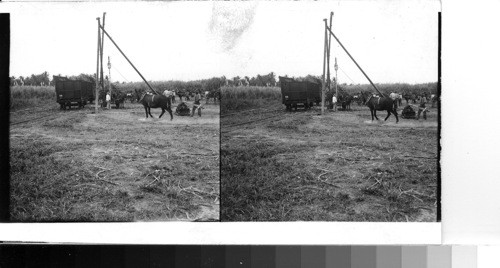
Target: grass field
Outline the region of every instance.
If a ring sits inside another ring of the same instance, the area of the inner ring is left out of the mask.
[[[257,107],[264,106],[270,99],[273,104],[275,100],[281,100],[281,89],[278,87],[221,87],[221,93],[222,99],[225,99],[221,103],[221,113],[227,113],[232,111],[236,111],[244,109],[249,109],[253,107]]]
[[[124,109],[101,110],[97,116],[92,113],[93,109],[89,107],[83,109],[60,111],[57,103],[53,100],[35,108],[11,112],[10,147],[10,162],[11,220],[24,222],[29,221],[161,221],[192,220],[206,221],[219,219],[219,105],[206,105],[201,117],[175,117],[171,122],[168,113],[158,120],[160,109],[151,109],[155,119],[146,119],[142,105],[126,103]]]
[[[328,111],[324,116],[320,116],[317,106],[309,111],[286,112],[279,99],[266,98],[259,100],[265,104],[241,109],[225,109],[221,115],[221,221],[380,221],[384,222],[403,221],[436,221],[437,211],[437,157],[438,149],[437,108],[431,108],[427,120],[400,119],[398,125],[392,115],[386,123],[382,121],[387,113],[379,112],[380,121],[371,122],[369,108],[352,104],[353,111],[339,112]],[[283,108],[272,119],[266,120],[265,109]],[[226,103],[232,100],[224,97],[222,107],[232,107]],[[230,127],[236,124],[243,124],[236,127]],[[240,103],[246,99],[239,98]]]
[[[56,99],[55,87],[51,86],[14,86],[10,88],[10,109],[15,110],[43,105],[45,103],[54,102]]]

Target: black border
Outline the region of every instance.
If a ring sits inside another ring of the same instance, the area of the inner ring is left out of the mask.
[[[9,209],[9,204],[10,200],[9,189],[10,184],[9,180],[10,176],[9,147],[9,113],[10,91],[9,71],[10,59],[10,14],[6,13],[0,13],[0,133],[0,185],[0,222],[9,221],[10,216]]]
[[[437,206],[437,217],[436,221],[441,222],[441,180],[441,148],[441,95],[441,36],[442,36],[441,12],[438,12],[438,78],[437,89],[438,103],[437,101],[438,107],[438,139],[437,170],[437,194],[436,192],[437,200],[436,199]]]

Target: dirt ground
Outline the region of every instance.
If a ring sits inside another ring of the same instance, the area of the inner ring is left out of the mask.
[[[11,220],[16,221],[219,221],[219,105],[205,104],[201,117],[184,117],[175,115],[172,122],[167,112],[162,118],[158,118],[161,109],[152,109],[153,118],[146,119],[143,105],[127,103],[124,109],[101,110],[97,116],[93,112],[93,107],[61,111],[57,104],[48,104],[44,107],[11,112],[10,148],[11,180]],[[173,105],[173,112],[178,102]]]
[[[427,120],[402,119],[397,123],[393,115],[384,123],[386,112],[378,112],[379,121],[371,121],[369,108],[352,104],[352,111],[327,111],[324,116],[319,116],[320,110],[316,107],[308,111],[286,112],[280,102],[264,107],[271,109],[282,107],[279,112],[266,112],[258,109],[251,111],[232,111],[221,115],[221,184],[222,188],[221,221],[293,221],[300,220],[311,221],[414,221],[431,222],[436,221],[437,213],[438,135],[437,108],[430,108]],[[240,123],[255,121],[249,124]]]

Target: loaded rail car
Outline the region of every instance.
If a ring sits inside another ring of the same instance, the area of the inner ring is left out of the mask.
[[[80,80],[74,80],[64,79],[56,81],[55,86],[57,101],[60,105],[61,109],[71,108],[71,106],[77,106],[81,108],[94,99],[94,91],[95,85],[91,82]]]
[[[291,110],[293,108],[297,109],[298,106],[303,106],[306,110],[312,107],[315,102],[317,106],[321,101],[321,84],[319,81],[315,82],[311,81],[297,81],[291,78],[283,77],[279,77],[280,84],[281,88],[282,98],[282,102],[286,107],[287,110]]]

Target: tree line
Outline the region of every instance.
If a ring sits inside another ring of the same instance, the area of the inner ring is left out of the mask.
[[[33,74],[26,76],[21,76],[17,77],[13,76],[10,77],[10,85],[13,86],[54,86],[54,79],[49,75],[50,74],[46,71],[40,74]],[[82,73],[78,75],[68,76],[67,78],[74,80],[82,80],[91,82],[95,83],[95,75],[91,75]],[[61,77],[61,74],[57,75]]]
[[[51,81],[49,77],[49,73],[45,71],[46,72],[44,72],[40,74],[32,74],[29,76],[21,76],[17,77],[13,76],[10,77],[10,85],[13,86],[19,85],[22,86],[22,85],[29,86],[49,86]]]
[[[241,76],[236,76],[230,79],[226,79],[226,81],[225,85],[230,86],[277,86],[277,82],[275,73],[274,72],[270,72],[270,73],[263,75],[257,74],[256,76],[252,77],[247,76],[239,77]]]
[[[280,86],[279,80],[274,72],[272,72],[263,75],[259,74],[253,77],[245,76],[239,77],[241,76],[236,76],[230,79],[227,79],[225,85],[228,86],[251,86],[264,87],[268,87],[272,86],[273,87]],[[308,75],[304,76],[290,77],[288,75],[284,75],[284,77],[291,78],[297,81],[308,81],[317,82],[321,83],[321,76]]]

